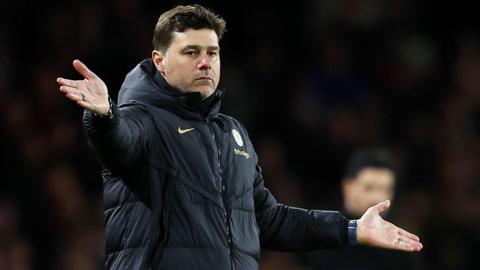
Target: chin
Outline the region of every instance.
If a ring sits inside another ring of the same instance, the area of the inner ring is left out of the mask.
[[[200,92],[203,97],[206,97],[211,95],[211,94],[215,91],[210,88],[205,88],[201,87],[203,88],[199,88],[192,90],[195,92]]]

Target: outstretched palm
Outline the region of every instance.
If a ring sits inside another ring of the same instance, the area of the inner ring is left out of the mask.
[[[60,90],[67,95],[65,96],[79,105],[96,113],[102,115],[106,115],[109,109],[108,92],[107,86],[105,84],[100,78],[86,67],[83,63],[76,59],[73,63],[74,68],[85,78],[82,80],[71,80],[62,78],[58,78],[57,81],[60,86]]]
[[[419,237],[406,231],[383,219],[379,214],[389,208],[391,202],[387,200],[372,207],[370,207],[358,221],[357,226],[357,239],[359,244],[404,251],[420,251],[423,247],[420,241]]]

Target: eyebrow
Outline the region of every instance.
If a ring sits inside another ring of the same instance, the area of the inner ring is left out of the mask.
[[[185,46],[182,50],[183,51],[190,49],[201,50],[202,48],[202,46],[198,45],[189,45]],[[211,51],[212,50],[220,50],[219,46],[209,46],[208,45],[207,50]]]

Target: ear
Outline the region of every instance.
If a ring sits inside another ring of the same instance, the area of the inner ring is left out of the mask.
[[[350,179],[346,178],[345,177],[342,181],[342,192],[344,195],[348,193],[351,188],[352,181]]]
[[[158,71],[162,74],[164,74],[165,70],[164,63],[163,64],[164,59],[164,55],[161,51],[155,50],[153,50],[152,53],[152,60],[154,63]]]

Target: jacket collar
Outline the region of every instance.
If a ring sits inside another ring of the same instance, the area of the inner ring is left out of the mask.
[[[169,84],[161,73],[155,68],[156,71],[153,76],[153,79],[159,88],[178,100],[181,104],[183,108],[184,107],[190,111],[195,112],[199,114],[205,118],[211,118],[217,115],[219,111],[220,107],[221,99],[223,95],[223,90],[217,89],[208,97],[204,99],[200,93],[201,92],[186,92],[179,89]]]

